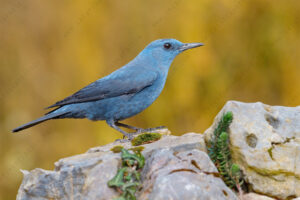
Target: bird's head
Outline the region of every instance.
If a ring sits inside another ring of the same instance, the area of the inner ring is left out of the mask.
[[[182,52],[189,49],[194,48],[201,46],[203,46],[203,43],[183,43],[175,39],[160,39],[152,42],[141,52],[142,55],[152,57],[157,63],[169,66],[175,57]]]

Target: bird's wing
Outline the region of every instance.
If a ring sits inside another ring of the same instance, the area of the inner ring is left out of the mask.
[[[46,108],[50,108],[70,104],[86,102],[95,101],[108,98],[129,94],[134,94],[153,84],[155,80],[156,80],[158,76],[157,72],[145,70],[127,69],[129,70],[118,71],[121,73],[115,73],[110,76],[105,77],[94,82],[83,88],[77,92],[70,96]]]

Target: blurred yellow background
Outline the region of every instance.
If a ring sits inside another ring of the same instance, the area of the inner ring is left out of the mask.
[[[282,1],[260,0],[223,0],[219,1],[203,0],[176,0],[160,1],[116,0],[106,1],[102,0],[68,1],[0,0],[0,131],[0,199],[14,199],[22,178],[21,169],[29,170],[36,168],[53,169],[53,163],[61,158],[84,152],[91,147],[106,144],[122,136],[103,122],[91,122],[87,120],[76,120],[72,119],[51,121],[17,134],[11,134],[10,129],[41,116],[45,113],[44,108],[69,95],[93,81],[110,73],[133,59],[149,42],[161,38],[174,38],[184,42],[203,42],[206,46],[185,52],[177,57],[173,62],[164,91],[153,105],[137,116],[125,121],[130,124],[142,127],[165,125],[177,136],[187,132],[202,132],[209,127],[217,113],[228,100],[236,100],[250,102],[260,101],[273,105],[296,106],[300,104],[300,1],[292,0]]]

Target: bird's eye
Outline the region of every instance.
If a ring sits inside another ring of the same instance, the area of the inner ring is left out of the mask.
[[[169,43],[165,43],[164,46],[165,49],[169,49],[173,46]]]

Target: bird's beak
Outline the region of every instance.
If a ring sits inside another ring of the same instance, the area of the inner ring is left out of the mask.
[[[202,43],[186,43],[184,44],[180,47],[179,48],[180,51],[184,51],[189,49],[199,47],[205,45]]]

